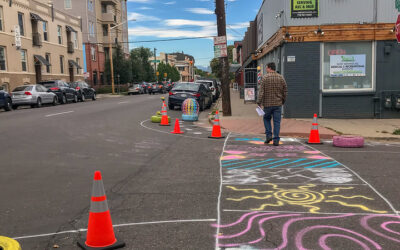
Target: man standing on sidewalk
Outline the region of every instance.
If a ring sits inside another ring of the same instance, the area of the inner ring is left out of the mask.
[[[265,144],[269,144],[273,139],[273,146],[279,146],[280,136],[279,138],[282,109],[282,105],[285,103],[287,94],[287,86],[283,76],[282,76],[276,72],[276,67],[275,63],[269,63],[267,66],[267,75],[263,77],[259,91],[257,103],[259,106],[263,106],[265,114],[263,119],[265,128],[266,138]],[[271,118],[273,118],[274,127],[273,132],[273,138],[272,135]]]

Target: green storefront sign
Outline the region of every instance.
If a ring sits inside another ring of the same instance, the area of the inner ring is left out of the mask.
[[[294,18],[301,18],[318,17],[319,15],[319,0],[291,0],[291,17]]]

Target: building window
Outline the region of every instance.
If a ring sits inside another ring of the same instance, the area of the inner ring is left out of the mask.
[[[89,22],[89,33],[91,37],[94,37],[95,35],[95,24],[93,22]]]
[[[47,22],[43,22],[43,37],[44,41],[48,41],[48,24]]]
[[[51,65],[50,67],[51,63],[51,58],[49,53],[47,53],[45,54],[45,58],[47,61],[48,63],[49,61],[49,65],[46,65],[46,71],[47,73],[51,73]]]
[[[96,86],[97,84],[97,71],[94,71],[93,74],[93,85]]]
[[[96,48],[93,46],[91,46],[91,57],[92,61],[96,61]]]
[[[108,25],[104,25],[102,26],[103,32],[103,36],[108,36]]]
[[[5,47],[0,47],[0,70],[4,70],[2,71],[6,70],[6,58]]]
[[[20,50],[21,55],[21,59],[22,71],[25,71],[23,72],[27,71],[27,54],[26,50]]]
[[[64,56],[60,56],[60,70],[61,74],[64,74]]]
[[[18,25],[19,23],[20,32],[21,36],[24,36],[24,14],[19,12],[18,13]]]
[[[80,67],[80,58],[76,58],[76,62]],[[77,66],[77,75],[81,74],[80,73],[80,70]]]
[[[72,4],[71,0],[64,0],[64,8],[67,9],[72,9]]]
[[[102,72],[100,72],[100,84],[103,85],[104,83],[104,73]]]
[[[102,13],[107,13],[107,5],[103,4],[101,6]]]
[[[57,28],[58,42],[60,44],[62,44],[62,26],[58,25]]]
[[[80,48],[79,47],[78,43],[77,32],[72,32],[74,47],[76,49]]]
[[[323,91],[326,92],[350,92],[373,91],[375,82],[374,75],[375,70],[374,67],[375,49],[372,42],[336,42],[332,43],[324,43],[323,52]]]
[[[88,10],[92,12],[93,12],[93,0],[88,0]]]
[[[3,25],[3,8],[4,7],[0,6],[0,31],[3,31],[4,30]]]

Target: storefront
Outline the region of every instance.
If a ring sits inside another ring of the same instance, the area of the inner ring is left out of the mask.
[[[315,113],[324,118],[400,118],[400,47],[395,39],[394,27],[399,13],[395,8],[395,0],[381,0],[378,8],[374,9],[376,0],[363,0],[364,6],[358,0],[336,4],[331,1],[324,1],[312,0],[308,6],[298,6],[299,1],[291,0],[286,0],[279,3],[265,0],[258,16],[258,24],[262,23],[263,27],[258,29],[258,36],[259,46],[254,57],[258,65],[262,67],[264,74],[267,63],[274,61],[277,65],[277,70],[284,75],[288,85],[288,98],[284,108],[284,116],[290,118],[310,118]],[[274,13],[275,25],[266,18]],[[275,24],[281,20],[280,27]]]

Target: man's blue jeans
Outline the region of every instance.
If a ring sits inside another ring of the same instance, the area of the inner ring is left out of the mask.
[[[279,142],[280,140],[279,134],[280,132],[280,127],[282,110],[282,106],[274,106],[272,107],[265,107],[264,110],[265,113],[264,118],[265,133],[267,137],[268,138],[272,138],[274,142]],[[273,132],[273,138],[272,136],[271,117],[273,120],[274,125]]]

